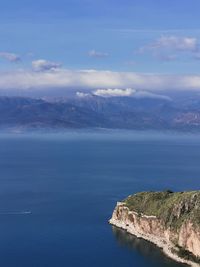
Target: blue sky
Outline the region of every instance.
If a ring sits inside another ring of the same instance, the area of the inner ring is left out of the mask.
[[[36,74],[41,78],[42,74],[37,72],[48,72],[63,70],[70,70],[70,73],[85,70],[107,71],[121,73],[138,73],[142,75],[146,74],[159,75],[175,75],[186,77],[193,74],[196,82],[199,74],[200,58],[200,33],[199,16],[200,4],[199,0],[175,0],[171,1],[161,0],[66,0],[43,0],[39,1],[27,0],[0,1],[0,74],[5,80],[3,84],[0,83],[0,87],[6,87],[6,81],[5,74],[20,72],[21,77],[24,70],[25,77],[32,72],[35,78]],[[124,81],[124,87],[131,86],[131,82]],[[123,87],[121,80],[118,84],[114,82],[113,87],[118,85]],[[26,86],[34,87],[33,81],[30,85]],[[145,88],[145,83],[139,86]],[[112,83],[108,82],[108,86],[112,86]],[[133,87],[138,85],[133,82]],[[87,87],[87,82],[82,84]],[[97,82],[93,85],[97,87]],[[8,88],[13,87],[9,84]]]

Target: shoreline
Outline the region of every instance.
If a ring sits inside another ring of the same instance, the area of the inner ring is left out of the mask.
[[[158,237],[151,235],[144,234],[137,231],[128,225],[120,221],[113,218],[111,218],[108,223],[118,228],[120,228],[135,236],[138,238],[141,238],[154,244],[158,247],[163,250],[164,254],[175,261],[181,263],[186,264],[192,267],[199,267],[200,265],[191,261],[186,260],[173,253],[172,253],[171,249],[175,248],[172,243],[165,243],[167,242],[163,240],[158,238]]]

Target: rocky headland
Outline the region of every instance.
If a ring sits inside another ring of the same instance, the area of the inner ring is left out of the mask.
[[[173,259],[180,262],[185,263],[191,266],[200,266],[200,191],[182,192],[178,192],[174,193],[170,191],[166,191],[164,192],[144,192],[135,194],[130,196],[121,202],[118,202],[114,210],[112,217],[109,222],[113,225],[125,230],[131,234],[149,241],[155,244],[159,247],[163,249],[164,253]]]

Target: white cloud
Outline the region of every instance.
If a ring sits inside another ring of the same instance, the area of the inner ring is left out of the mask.
[[[166,36],[164,36],[157,40],[157,43],[155,43],[155,48],[167,48],[176,50],[181,51],[191,51],[193,52],[197,50],[198,48],[198,42],[196,38],[186,37],[167,36]]]
[[[171,98],[167,96],[150,92],[148,91],[140,90],[136,90],[131,88],[123,89],[118,89],[114,88],[116,89],[98,89],[94,91],[93,92],[94,95],[105,97],[122,97],[126,96],[127,97],[131,97],[139,99],[144,98],[160,99],[167,100],[171,100]]]
[[[199,44],[197,38],[191,37],[186,37],[168,36],[163,36],[159,38],[154,42],[153,43],[143,47],[141,50],[150,50],[163,49],[167,49],[179,51],[185,51],[194,52],[198,50]]]
[[[76,96],[82,98],[90,96],[90,94],[88,93],[80,92],[76,92]]]
[[[198,53],[199,49],[199,43],[197,38],[193,37],[180,37],[172,35],[170,36],[162,36],[156,40],[152,43],[142,47],[139,50],[140,53],[150,52],[151,54],[161,60],[172,61],[170,60],[175,60],[178,58],[178,54],[181,53],[193,54]]]
[[[16,63],[17,62],[21,61],[21,57],[18,55],[14,53],[4,52],[0,52],[0,58],[2,58],[10,62]]]
[[[135,92],[135,90],[131,88],[123,89],[118,89],[114,88],[116,89],[98,89],[93,92],[94,95],[106,97],[113,97],[126,96],[130,96],[134,94]]]
[[[5,72],[0,72],[0,90],[11,90],[18,88],[22,91],[35,90],[33,91],[42,90],[55,90],[55,94],[58,89],[66,90],[74,88],[85,88],[85,92],[89,89],[94,91],[100,88],[105,89],[109,88],[113,91],[109,91],[114,94],[131,94],[132,90],[114,91],[116,88],[136,88],[137,91],[149,91],[154,92],[164,90],[200,90],[200,75],[170,75],[150,74],[146,74],[131,72],[117,72],[107,71],[85,70],[72,71],[65,69],[58,69],[54,71],[37,72],[24,70]]]
[[[88,53],[88,54],[90,57],[99,58],[107,57],[110,55],[108,53],[96,51],[94,48],[92,51],[91,49]]]
[[[38,59],[40,60],[36,60],[32,61],[32,67],[34,71],[52,71],[57,69],[61,67],[61,63],[58,63],[49,61],[42,59]]]

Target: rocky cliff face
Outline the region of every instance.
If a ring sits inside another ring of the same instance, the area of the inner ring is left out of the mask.
[[[158,192],[142,193],[130,196],[122,202],[118,202],[111,219],[109,223],[126,230],[130,233],[150,241],[163,248],[164,252],[175,260],[195,266],[200,266],[200,207],[199,203],[200,197],[200,192],[197,191],[193,192],[178,193],[166,192]]]

